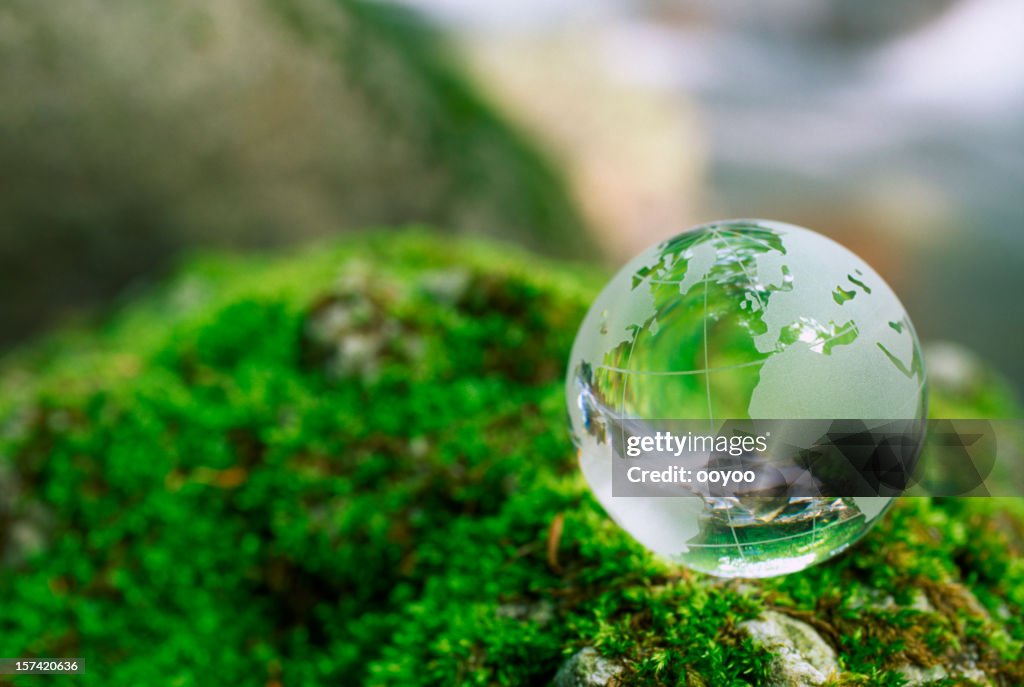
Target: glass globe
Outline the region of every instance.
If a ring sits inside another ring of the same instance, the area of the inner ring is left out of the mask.
[[[613,487],[614,461],[623,459],[611,439],[626,428],[668,419],[709,421],[770,419],[797,434],[810,423],[836,419],[915,420],[913,441],[920,442],[926,410],[925,372],[919,343],[905,310],[889,286],[865,262],[839,244],[808,229],[772,221],[738,220],[702,225],[652,247],[628,263],[604,288],[586,315],[574,342],[567,375],[567,399],[571,430],[585,478],[602,506],[628,533],[657,554],[693,569],[726,577],[761,577],[794,572],[835,555],[861,537],[892,503],[889,496],[847,494],[786,496],[782,500],[740,490],[719,496],[706,491],[664,496],[619,495]]]

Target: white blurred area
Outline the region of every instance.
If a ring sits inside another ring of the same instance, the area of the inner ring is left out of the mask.
[[[454,35],[484,87],[551,149],[569,172],[579,201],[613,264],[694,223],[722,217],[768,217],[808,226],[835,237],[873,264],[902,298],[923,338],[963,342],[1012,376],[1024,388],[1024,193],[1024,3],[1020,0],[672,0],[523,0],[514,3],[473,0],[406,0]]]

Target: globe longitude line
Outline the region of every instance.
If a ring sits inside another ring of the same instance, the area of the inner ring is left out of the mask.
[[[703,341],[704,365],[705,369],[709,369],[708,334],[708,309],[707,305],[708,301],[708,278],[710,274],[710,267],[704,276],[704,299],[703,324]],[[710,382],[710,373],[705,373],[705,381],[709,421],[709,429],[713,429],[713,415]]]
[[[714,266],[714,262],[705,273],[703,278],[704,286],[703,331],[704,369],[710,369],[709,358],[708,323],[708,280]],[[705,373],[705,382],[708,411],[709,431],[714,431],[713,416],[713,408],[711,394],[710,373]],[[726,515],[729,525],[729,530],[733,537],[735,545],[741,559],[745,561],[747,560],[731,517],[731,513],[727,508]],[[715,252],[716,259],[718,248],[712,241],[712,248]],[[716,237],[720,236],[712,230]]]

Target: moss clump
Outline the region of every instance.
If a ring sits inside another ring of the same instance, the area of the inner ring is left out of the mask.
[[[995,682],[1020,683],[1024,573],[1020,556],[1020,505],[982,500],[906,500],[849,555],[802,573],[759,583],[725,583],[668,566],[652,557],[613,524],[591,498],[580,478],[564,426],[562,370],[573,333],[600,279],[495,247],[441,241],[414,231],[395,237],[368,237],[282,259],[199,259],[172,284],[93,332],[64,334],[8,362],[0,386],[0,567],[0,655],[83,656],[91,663],[80,684],[470,684],[547,684],[570,656],[589,646],[623,684],[760,685],[772,679],[774,657],[743,628],[770,609],[807,623],[835,649],[839,663],[833,684],[901,685],[903,665],[948,665],[969,660]]]

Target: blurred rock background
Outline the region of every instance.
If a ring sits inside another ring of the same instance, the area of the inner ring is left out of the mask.
[[[959,341],[994,363],[1024,388],[1024,319],[1018,298],[1024,291],[1024,210],[1017,187],[1024,171],[1024,45],[1014,36],[1024,21],[1024,5],[1014,0],[780,0],[776,2],[692,0],[525,0],[514,3],[481,3],[470,0],[407,0],[400,6],[365,0],[233,0],[130,3],[126,0],[10,0],[0,10],[0,289],[0,345],[9,346],[68,314],[80,313],[162,273],[180,252],[209,244],[264,248],[355,228],[425,221],[460,233],[484,233],[560,256],[594,257],[593,244],[610,267],[649,244],[698,222],[722,217],[757,216],[796,222],[829,234],[868,259],[900,293],[923,338]]]
[[[459,37],[465,53],[486,86],[527,129],[536,132],[563,159],[582,207],[604,251],[617,264],[644,247],[698,222],[725,217],[770,217],[808,226],[835,238],[866,258],[899,292],[923,338],[962,342],[999,366],[1024,390],[1024,318],[1018,297],[1024,290],[1024,209],[1017,188],[1024,173],[1024,45],[1014,36],[1024,24],[1024,4],[1010,0],[780,0],[776,2],[693,0],[533,0],[501,6],[464,0],[408,0]]]
[[[524,140],[476,92],[454,64],[443,43],[406,10],[358,0],[157,0],[140,3],[127,0],[13,0],[0,7],[0,316],[0,346],[19,341],[55,319],[108,301],[128,287],[159,276],[181,251],[202,246],[262,247],[291,243],[348,229],[414,222],[513,239],[552,254],[587,255],[586,239],[558,176],[539,151]]]

